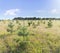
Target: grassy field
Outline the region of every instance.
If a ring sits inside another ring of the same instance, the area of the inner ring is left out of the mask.
[[[1,21],[0,22],[0,53],[60,53],[60,21],[58,20],[50,20],[52,21],[46,20],[3,20]],[[49,25],[48,24],[48,23],[52,25],[51,26]],[[52,23],[49,23],[50,22]]]

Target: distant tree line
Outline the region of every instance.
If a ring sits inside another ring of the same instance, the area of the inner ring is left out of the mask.
[[[16,17],[12,20],[50,20],[48,19],[55,20],[60,20],[60,18],[45,18],[37,17],[39,18],[35,17]]]

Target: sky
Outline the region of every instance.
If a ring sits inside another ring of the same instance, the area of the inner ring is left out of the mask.
[[[42,17],[40,18],[45,17],[57,17],[55,18],[60,17],[60,0],[0,0],[0,19],[13,19],[15,17]]]

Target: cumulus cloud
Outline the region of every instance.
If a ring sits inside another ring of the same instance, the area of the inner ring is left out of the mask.
[[[10,10],[5,10],[7,11],[3,14],[6,15],[17,15],[17,13],[21,10],[19,9],[8,9]]]

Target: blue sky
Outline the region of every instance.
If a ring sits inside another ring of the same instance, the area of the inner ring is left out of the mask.
[[[23,17],[34,17],[32,16],[36,17],[34,16],[39,17],[60,17],[60,0],[0,0],[0,19],[14,19],[12,18],[20,16]]]

